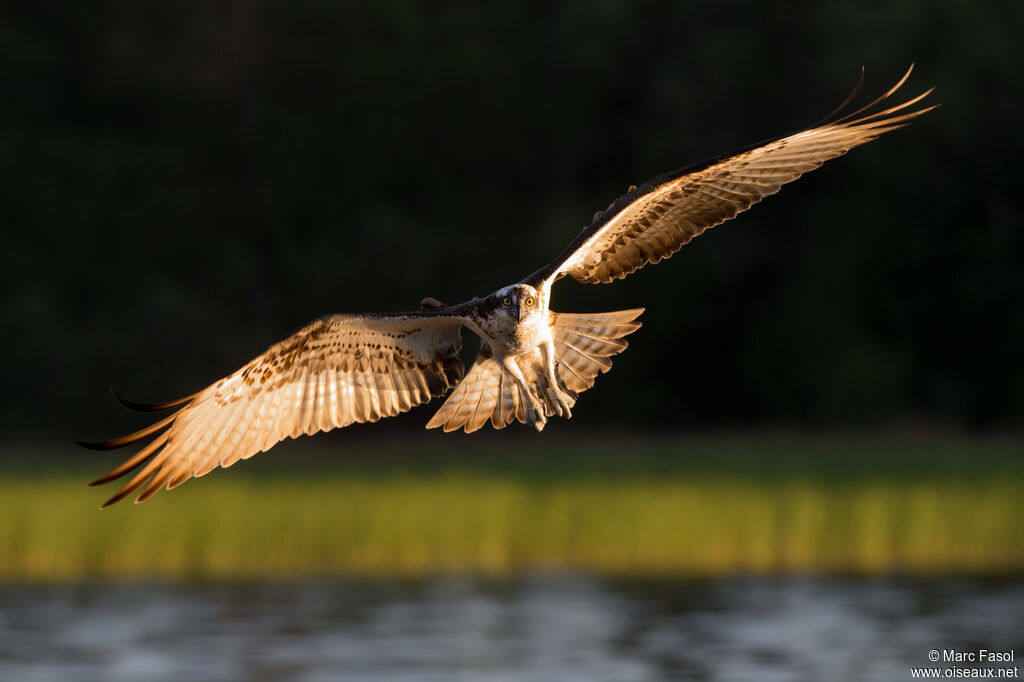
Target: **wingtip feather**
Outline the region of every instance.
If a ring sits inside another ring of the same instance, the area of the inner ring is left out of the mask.
[[[99,507],[100,511],[106,509],[121,501],[131,493],[131,490],[121,490],[105,502]]]
[[[74,440],[75,444],[84,448],[96,451],[106,451],[118,446],[108,446],[109,441],[94,442]]]
[[[88,449],[103,451],[115,449],[135,443],[159,432],[168,427],[180,415],[181,409],[165,418],[151,425],[140,430],[124,436],[100,442],[74,441],[80,445]]]
[[[146,403],[133,401],[126,398],[117,393],[113,387],[109,387],[109,391],[114,400],[123,407],[131,411],[142,413],[146,413],[162,411],[179,406],[192,400],[196,396],[194,394],[174,400],[155,403]]]

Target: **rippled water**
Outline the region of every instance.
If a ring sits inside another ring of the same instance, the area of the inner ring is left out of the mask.
[[[539,575],[496,582],[470,578],[444,578],[407,582],[341,581],[189,585],[177,584],[85,584],[50,586],[0,585],[0,680],[327,680],[638,681],[676,679],[729,680],[906,680],[911,665],[926,665],[930,649],[1024,649],[1024,581],[993,583],[966,580],[722,579],[699,581],[609,581],[581,575]]]

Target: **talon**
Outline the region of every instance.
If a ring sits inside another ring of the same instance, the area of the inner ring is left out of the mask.
[[[554,387],[548,387],[547,395],[548,399],[548,404],[552,406],[551,412],[560,417],[571,418],[571,408],[574,402],[572,397]]]
[[[562,416],[568,419],[572,417],[571,407],[574,404],[569,397],[559,392],[558,395],[558,403],[560,410]]]
[[[543,411],[531,410],[532,414],[528,413],[527,418],[530,423],[539,431],[543,430],[544,426],[546,425],[547,419]]]
[[[538,431],[542,430],[547,420],[545,406],[543,402],[531,391],[527,391],[526,412],[526,421],[534,426]]]

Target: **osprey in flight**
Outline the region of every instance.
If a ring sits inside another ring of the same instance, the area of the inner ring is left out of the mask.
[[[159,404],[139,404],[114,396],[125,407],[144,412],[178,409],[153,425],[123,437],[82,446],[106,451],[154,437],[141,451],[90,485],[103,484],[142,467],[103,507],[109,506],[141,488],[136,502],[143,502],[163,487],[170,488],[268,449],[285,439],[393,416],[454,389],[426,427],[474,432],[489,421],[496,430],[516,421],[542,429],[550,416],[569,417],[579,394],[593,386],[596,375],[610,370],[612,357],[628,346],[624,338],[638,329],[642,308],[595,314],[557,313],[550,308],[552,284],[567,275],[586,283],[607,283],[671,256],[692,238],[738,214],[829,159],[905,125],[935,106],[913,109],[931,90],[895,106],[871,111],[900,88],[910,75],[909,69],[898,83],[870,104],[848,115],[837,117],[858,90],[824,123],[671,172],[629,190],[591,221],[556,259],[527,277],[484,297],[448,307],[431,298],[424,299],[420,312],[389,314],[339,314],[320,318],[276,344],[232,374],[187,398]],[[463,326],[481,338],[481,349],[467,375],[459,356]]]

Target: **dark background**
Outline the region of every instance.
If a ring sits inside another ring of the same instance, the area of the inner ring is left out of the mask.
[[[645,324],[611,372],[580,400],[573,423],[559,427],[701,428],[767,424],[840,427],[914,422],[984,430],[1019,427],[1024,410],[1024,274],[1019,212],[1024,4],[1017,2],[662,2],[354,3],[289,0],[280,2],[77,2],[0,10],[0,209],[3,226],[2,368],[4,432],[12,436],[109,437],[123,424],[104,392],[109,384],[136,400],[160,400],[190,393],[233,370],[290,330],[325,313],[415,309],[426,294],[454,303],[513,282],[554,258],[591,216],[628,188],[664,171],[813,123],[843,100],[865,65],[864,102],[893,84],[912,61],[918,65],[901,97],[935,86],[938,111],[836,161],[685,247],[669,262],[600,288],[561,282],[553,292],[556,311],[600,311],[646,305]],[[428,406],[396,420],[398,428],[421,428],[432,411]]]

